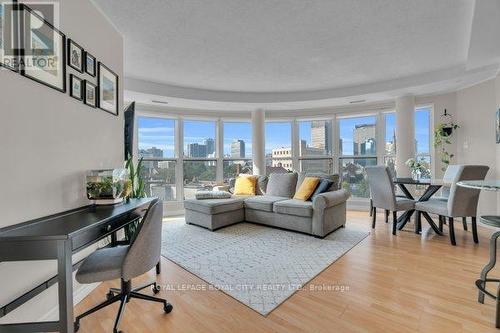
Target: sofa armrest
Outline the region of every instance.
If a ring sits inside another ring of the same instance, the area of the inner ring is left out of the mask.
[[[313,201],[313,209],[317,210],[321,210],[338,205],[347,201],[350,196],[349,192],[343,189],[339,190],[323,193],[316,196]]]

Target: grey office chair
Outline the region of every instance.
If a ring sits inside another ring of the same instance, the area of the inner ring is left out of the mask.
[[[397,211],[406,211],[414,208],[415,202],[412,200],[396,196],[393,180],[389,168],[385,166],[373,166],[365,168],[367,175],[373,203],[372,228],[375,228],[376,218],[376,209],[379,208],[393,212],[393,222],[392,231],[393,235],[396,235],[397,220]]]
[[[155,294],[160,292],[156,282],[148,284],[139,288],[132,289],[131,279],[139,276],[154,268],[160,260],[163,209],[160,201],[156,199],[151,203],[135,236],[130,245],[99,249],[86,258],[78,270],[75,278],[79,283],[87,284],[121,278],[121,289],[111,289],[107,296],[107,300],[82,314],[76,317],[75,326],[75,331],[79,330],[79,323],[81,319],[113,303],[120,301],[120,305],[113,329],[113,333],[118,333],[118,327],[127,302],[132,298],[163,303],[165,313],[171,312],[173,308],[165,299],[154,297],[137,292],[151,286]]]
[[[431,199],[427,201],[419,202],[414,205],[417,212],[417,223],[420,223],[422,213],[426,219],[430,219],[429,214],[435,214],[439,216],[439,227],[442,232],[444,220],[447,216],[449,220],[449,227],[450,241],[452,245],[456,245],[454,226],[454,218],[459,217],[471,217],[472,221],[473,242],[478,243],[477,225],[476,222],[477,208],[480,192],[479,190],[461,187],[457,185],[457,182],[465,180],[482,180],[486,177],[489,167],[480,165],[459,165],[456,176],[451,186],[449,194],[449,199],[446,201],[438,199]]]

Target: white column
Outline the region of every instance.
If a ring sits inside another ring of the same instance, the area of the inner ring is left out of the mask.
[[[253,175],[266,175],[265,146],[265,110],[259,109],[252,111],[252,142],[253,164]]]
[[[217,121],[216,128],[216,137],[217,135],[216,144],[216,156],[217,160],[216,169],[216,182],[219,186],[223,184],[223,162],[224,148],[224,144],[223,140],[224,138],[223,127],[223,123],[222,119],[219,118]]]
[[[404,96],[396,98],[396,170],[398,177],[410,177],[411,173],[405,162],[409,159],[415,157],[415,100],[414,96]]]

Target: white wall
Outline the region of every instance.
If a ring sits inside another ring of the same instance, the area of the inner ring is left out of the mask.
[[[0,198],[2,212],[1,227],[89,204],[85,195],[84,178],[88,169],[120,167],[123,162],[123,116],[116,117],[99,109],[93,109],[70,97],[68,93],[64,94],[7,70],[1,70],[0,75],[0,107],[2,119],[0,123],[0,155],[2,159],[0,166],[1,179]],[[75,41],[123,78],[123,38],[89,0],[60,1],[60,30]],[[0,306],[30,289],[38,282],[55,273],[55,262],[40,262],[34,266],[16,263],[0,263]],[[18,320],[37,320],[58,303],[54,287],[46,293],[2,319],[2,323]],[[123,92],[120,85],[120,113],[122,108]],[[78,73],[79,77],[91,80],[90,76]],[[68,68],[68,73],[76,73]]]
[[[495,122],[496,105],[495,84],[495,80],[490,80],[471,87],[461,90],[457,92],[457,121],[461,126],[457,132],[457,162],[460,164],[482,164],[491,166],[486,179],[496,179],[497,175],[497,152]],[[482,191],[479,204],[478,211],[479,215],[492,214],[496,214],[497,210],[496,194],[491,192]]]

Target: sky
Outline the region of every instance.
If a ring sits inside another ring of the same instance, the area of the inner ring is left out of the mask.
[[[155,147],[163,150],[163,158],[173,158],[175,154],[174,140],[175,120],[147,117],[139,117],[138,121],[139,127],[139,149],[147,149]],[[291,122],[267,122],[265,128],[266,141],[265,146],[265,153],[270,154],[273,148],[291,147]],[[252,153],[251,124],[247,122],[224,122],[224,155],[229,155],[231,142],[235,139],[241,139],[245,141],[246,151],[246,157],[250,158]],[[196,121],[184,120],[184,151],[189,143],[202,143],[207,138],[216,138],[216,123],[212,121]],[[415,133],[418,153],[429,153],[429,140],[430,108],[418,109],[415,115]],[[364,116],[366,117],[348,118],[339,120],[339,126],[340,136],[343,140],[344,155],[352,154],[353,147],[352,140],[354,125],[375,123],[376,116]],[[386,142],[392,141],[393,132],[395,125],[395,113],[386,114]],[[300,138],[310,142],[310,122],[299,122],[299,134]]]
[[[417,153],[429,153],[430,145],[430,135],[429,131],[430,123],[430,118],[431,110],[428,108],[418,109],[415,113],[415,137],[417,141]],[[395,113],[386,114],[386,129],[385,138],[386,142],[393,142],[393,134],[395,127]]]

